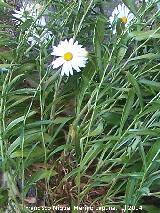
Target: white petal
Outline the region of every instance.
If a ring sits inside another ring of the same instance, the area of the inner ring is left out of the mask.
[[[18,14],[19,13],[21,12],[18,10],[14,10],[14,12]]]
[[[61,48],[57,47],[54,46],[53,49],[53,53],[52,51],[51,55],[58,56],[63,56],[64,52]]]
[[[75,39],[71,38],[68,43],[70,44],[68,45],[73,45],[74,41],[74,40]]]
[[[122,10],[120,10],[118,16],[118,18],[120,18],[124,16],[124,14]]]
[[[44,26],[46,25],[46,22],[44,16],[43,16],[38,20],[39,24],[39,25]]]
[[[125,13],[126,18],[130,12],[130,9],[129,11],[128,7],[124,6],[126,7],[124,9]]]
[[[63,40],[61,44],[68,46],[68,42],[66,38],[64,41]]]
[[[122,7],[119,3],[118,7],[117,7],[119,12],[121,12],[122,8]]]
[[[78,45],[78,41],[77,40],[74,44],[74,45]]]
[[[114,17],[111,16],[109,19],[110,23],[112,24],[114,20]]]
[[[74,47],[72,51],[73,57],[82,57],[87,58],[88,54],[88,52],[84,49],[86,48],[75,48],[74,50]]]
[[[133,21],[131,20],[134,19],[134,15],[131,13],[129,14],[127,20],[128,18],[128,22],[129,22]]]
[[[61,57],[57,58],[56,60],[52,62],[53,68],[54,69],[60,67],[63,63],[64,65],[64,59]]]
[[[71,62],[69,62],[71,61],[67,62],[69,71],[71,75],[73,75],[73,71]]]
[[[28,37],[28,41],[31,42],[33,41],[33,37]]]
[[[120,14],[121,12],[121,17],[125,16],[125,5],[122,5],[121,7]]]
[[[78,72],[82,71],[80,70],[78,65],[75,60],[72,60],[72,67]]]
[[[116,34],[116,29],[113,29],[113,34]]]
[[[73,57],[72,63],[75,64],[76,64],[80,67],[85,67],[87,61],[85,60],[82,59],[84,58],[78,57],[74,58]]]
[[[119,12],[118,12],[117,8],[115,8],[112,13],[112,16],[113,18],[118,15]]]
[[[12,14],[12,16],[14,16],[16,18],[20,19],[22,16],[18,14]]]
[[[61,73],[62,77],[65,73],[68,77],[69,75],[69,71],[68,67],[67,62],[65,62],[62,67]]]

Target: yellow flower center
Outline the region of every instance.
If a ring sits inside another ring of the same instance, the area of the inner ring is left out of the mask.
[[[127,22],[127,18],[128,17],[125,16],[121,17],[121,22],[124,24],[128,23]]]
[[[64,54],[64,59],[67,61],[71,61],[73,57],[73,54],[70,52],[68,52]]]

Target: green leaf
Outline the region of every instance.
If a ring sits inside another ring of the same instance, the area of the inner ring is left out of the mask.
[[[158,110],[159,112],[160,104],[160,103],[159,103],[155,101],[153,101],[147,108],[147,109],[143,111],[144,112],[140,114],[139,117],[139,118],[151,113],[156,112]]]
[[[103,124],[104,123],[100,122],[95,130],[94,130],[88,135],[91,137],[93,137],[99,135],[103,132]]]
[[[29,128],[33,128],[43,125],[49,125],[53,123],[53,121],[51,120],[44,120],[40,121],[36,121],[32,123],[27,124],[28,129]]]
[[[160,87],[160,83],[153,80],[152,81],[150,80],[144,79],[140,79],[139,82],[140,83],[150,87],[153,89],[155,89],[159,91]]]
[[[11,154],[10,157],[11,158],[22,158],[22,156],[25,158],[29,158],[29,160],[33,160],[33,161],[44,158],[44,149],[36,145],[38,145],[38,143],[36,144],[33,145],[35,146],[31,145],[33,146],[29,148],[25,148],[23,151],[20,149],[18,149]],[[47,152],[50,150],[46,150]]]
[[[29,94],[34,94],[36,91],[36,89],[29,88],[26,88],[22,89],[18,89],[10,92],[10,95],[14,95],[17,94],[15,95]]]
[[[135,89],[135,93],[136,93],[139,99],[140,105],[142,110],[143,108],[143,100],[140,88],[137,81],[133,75],[128,71],[127,74],[128,79],[131,84],[134,88]]]
[[[9,68],[13,66],[16,66],[18,64],[0,64],[0,68]]]
[[[129,32],[129,37],[134,38],[138,41],[140,41],[150,39],[159,39],[160,37],[160,32],[157,32],[157,30],[151,30],[147,31],[134,31],[130,33]]]
[[[160,151],[160,141],[156,141],[153,145],[152,143],[152,146],[148,152],[146,158],[147,170],[151,167],[153,163],[159,155]]]
[[[102,44],[104,39],[105,27],[105,21],[103,17],[101,16],[100,15],[97,19],[96,26],[95,25],[94,40],[94,45],[96,57],[98,67],[99,73],[100,71],[100,76],[104,75],[103,74],[102,71],[103,73],[102,55]]]
[[[53,122],[54,124],[58,124],[65,123],[72,119],[72,117],[57,117]]]
[[[21,97],[20,95],[19,100],[15,101],[12,105],[10,102],[10,104],[7,108],[6,106],[6,110],[8,110],[14,107],[19,107],[16,105],[18,105],[25,102],[27,100],[33,97],[34,96]],[[15,96],[14,97],[15,99]]]
[[[158,213],[159,211],[159,207],[157,207],[153,205],[143,205],[143,210],[147,211],[147,213]]]
[[[32,146],[35,142],[36,141],[42,141],[42,134],[41,129],[32,129],[34,130],[25,131],[25,136],[24,134],[25,142],[24,147],[27,147],[31,145]],[[12,142],[8,148],[7,153],[8,156],[11,156],[11,154],[19,147],[20,149],[22,141],[21,135],[20,137],[18,137]],[[22,155],[21,152],[22,151],[16,150],[19,152],[15,152],[14,155],[12,155],[12,157]],[[43,135],[46,142],[48,142],[50,139],[46,133]]]
[[[68,148],[68,145],[64,144],[66,145],[63,145],[59,146],[55,149],[49,154],[48,159],[50,159],[55,153],[60,152],[61,152],[67,148]]]
[[[19,146],[20,146],[20,143],[21,141],[19,136],[14,142],[12,142],[7,151],[8,156],[10,156],[13,151]]]
[[[27,184],[31,185],[32,184],[38,182],[40,180],[47,178],[48,179],[52,176],[56,175],[57,173],[53,170],[41,170],[37,172],[36,171],[36,175],[35,173],[28,181]]]
[[[94,159],[96,158],[99,153],[99,152],[103,150],[103,147],[101,143],[97,144],[99,143],[96,144],[89,149],[82,160],[81,159],[80,166],[80,170],[82,171],[86,170],[89,165],[89,161],[90,162]]]
[[[113,112],[104,112],[102,115],[102,117],[105,121],[107,124],[111,124],[118,125],[120,124],[121,114],[119,113],[120,114]]]
[[[7,86],[8,86],[8,90],[11,90],[12,89],[14,84],[18,82],[16,81],[19,81],[22,76],[24,76],[24,74],[19,74],[21,75],[18,75],[9,82]]]
[[[134,102],[135,93],[133,89],[130,89],[128,93],[128,94],[125,106],[124,107],[121,120],[120,131],[121,132],[124,126],[126,121],[127,121],[128,117],[129,116],[132,109],[132,106]]]
[[[142,60],[146,59],[147,60],[151,60],[160,58],[160,54],[148,53],[143,55],[137,56],[128,60],[128,62],[133,61]]]
[[[33,184],[38,182],[39,181],[43,179],[47,179],[49,182],[50,177],[54,176],[58,173],[57,172],[53,170],[49,170],[45,169],[47,170],[41,170],[37,172],[30,178],[26,184],[25,189],[24,187],[24,191],[25,195],[28,191],[31,185],[33,185]]]
[[[125,204],[125,205],[129,206],[127,205],[135,205],[135,191],[137,179],[132,177],[131,179],[130,177],[127,183],[126,189]]]
[[[124,46],[122,46],[118,49],[117,58],[117,64],[119,64],[121,62],[125,55],[127,51],[128,47]]]
[[[22,116],[14,120],[10,123],[9,124],[6,129],[5,132],[6,135],[9,131],[12,131],[10,130],[18,124],[24,121],[24,118],[27,116],[23,115],[25,116]],[[27,118],[32,116],[33,115],[37,114],[36,113],[35,111],[31,112],[30,112],[27,117]]]
[[[130,129],[128,133],[131,134],[133,134],[141,136],[159,136],[160,132],[160,128],[151,129],[145,128],[141,128],[143,129]]]

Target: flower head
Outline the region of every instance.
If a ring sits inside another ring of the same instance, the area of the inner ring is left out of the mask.
[[[73,38],[72,38],[69,40],[61,41],[57,47],[55,46],[54,45],[52,55],[59,57],[58,58],[52,62],[53,68],[54,69],[59,67],[62,66],[61,73],[62,77],[65,73],[68,77],[70,74],[73,75],[73,69],[78,72],[82,71],[80,69],[81,67],[85,67],[87,61],[87,57],[88,53],[85,48],[82,48],[82,45],[79,45],[77,40],[75,43]]]
[[[31,19],[36,20],[39,15],[41,12],[43,8],[44,7],[39,4],[33,4],[29,3],[25,5],[24,5],[20,8],[14,11],[16,13],[12,14],[15,18],[21,20],[16,23],[20,24],[20,21],[24,22],[28,19]],[[36,24],[39,26],[45,26],[46,24],[45,17],[43,16],[41,16],[40,19],[39,18],[36,22]]]
[[[113,10],[112,15],[109,19],[110,19],[110,22],[112,25],[116,17],[120,19],[121,23],[125,25],[127,27],[130,23],[134,17],[133,13],[131,13],[127,6],[124,5],[126,4],[121,4],[123,5],[119,5]],[[115,30],[112,32],[115,33]]]

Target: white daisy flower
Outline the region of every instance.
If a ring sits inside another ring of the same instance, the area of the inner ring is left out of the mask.
[[[55,56],[58,56],[58,58],[52,62],[53,68],[54,69],[58,68],[58,67],[62,66],[61,73],[62,77],[64,74],[68,76],[71,75],[69,74],[73,75],[73,69],[78,72],[82,71],[80,69],[81,67],[85,67],[87,61],[87,57],[88,53],[85,48],[82,48],[82,45],[79,45],[77,40],[75,43],[73,38],[72,38],[69,40],[61,41],[57,47],[55,46],[53,47],[53,51],[51,54]]]
[[[13,11],[16,13],[12,14],[15,18],[16,18],[22,21],[23,22],[24,22],[28,19],[32,19],[31,18],[34,20],[38,17],[43,8],[44,7],[39,4],[33,4],[29,3],[25,5],[24,5],[18,10]],[[36,22],[37,25],[40,26],[44,27],[46,24],[45,17],[43,16],[39,18]],[[18,24],[20,24],[20,21],[17,21]]]
[[[37,29],[34,29],[31,36],[28,37],[28,41],[31,45],[40,44],[40,43],[42,44],[46,44],[52,37],[52,32],[50,31],[47,30],[49,29],[42,30],[44,31],[40,34],[35,30]]]
[[[109,19],[111,24],[113,24],[114,21],[117,16],[120,20],[122,24],[123,24],[127,27],[130,23],[134,17],[133,13],[131,13],[127,6],[124,4],[120,5],[119,5],[113,10],[112,15]],[[113,33],[117,32],[116,31],[114,28]]]

